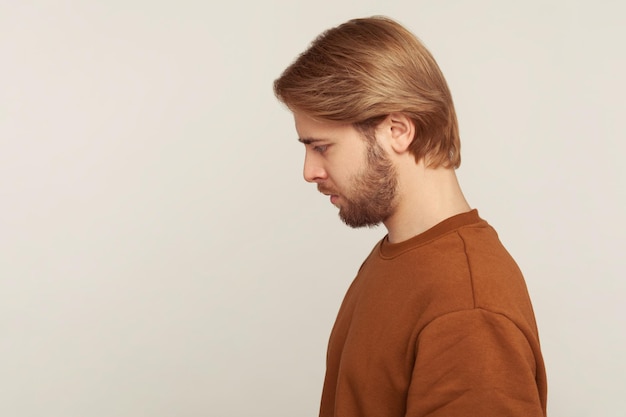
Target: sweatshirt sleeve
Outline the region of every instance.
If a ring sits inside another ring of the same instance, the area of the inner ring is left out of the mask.
[[[415,362],[407,399],[407,417],[451,417],[455,416],[508,417],[541,417],[545,416],[536,379],[537,369],[532,343],[514,323],[505,316],[481,309],[471,309],[447,314],[432,321],[420,332],[417,341]]]

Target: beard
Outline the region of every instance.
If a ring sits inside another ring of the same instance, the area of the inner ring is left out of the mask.
[[[392,215],[396,208],[397,175],[392,163],[380,146],[375,142],[368,146],[367,155],[367,163],[363,172],[351,180],[350,187],[342,197],[343,201],[340,207],[339,216],[344,223],[352,228],[369,227],[375,227]],[[327,191],[322,187],[318,186],[319,191]]]

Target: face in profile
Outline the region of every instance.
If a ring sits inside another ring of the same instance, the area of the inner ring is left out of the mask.
[[[301,141],[306,147],[304,175],[306,181],[316,183],[320,192],[331,197],[329,201],[339,208],[339,216],[348,226],[355,227],[375,226],[386,220],[396,209],[397,175],[392,162],[374,137],[367,137],[351,125],[315,120],[303,114],[294,113],[298,133]]]

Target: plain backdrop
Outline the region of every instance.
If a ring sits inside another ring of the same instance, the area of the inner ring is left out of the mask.
[[[616,417],[626,415],[625,199],[624,138],[626,51],[625,7],[618,1],[399,1],[146,1],[0,1],[0,415],[8,417],[196,417],[288,417],[317,415],[328,335],[344,293],[371,247],[385,234],[385,229],[350,230],[338,220],[334,207],[302,178],[303,147],[297,141],[290,113],[273,98],[272,82],[318,33],[351,18],[382,14],[402,22],[426,44],[440,64],[453,93],[460,122],[463,163],[457,174],[469,201],[495,228],[524,271],[536,312],[549,379],[549,415],[556,417]]]

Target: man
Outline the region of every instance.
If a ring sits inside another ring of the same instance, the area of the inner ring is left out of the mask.
[[[342,304],[329,340],[326,375],[322,394],[320,417],[546,416],[546,378],[533,311],[522,274],[500,242],[494,229],[467,205],[454,173],[460,163],[458,126],[451,96],[444,78],[433,57],[410,31],[388,18],[376,17],[352,20],[321,34],[274,83],[275,94],[293,113],[300,142],[305,145],[304,176],[338,208],[341,219],[352,228],[384,224],[388,232],[363,263]]]

